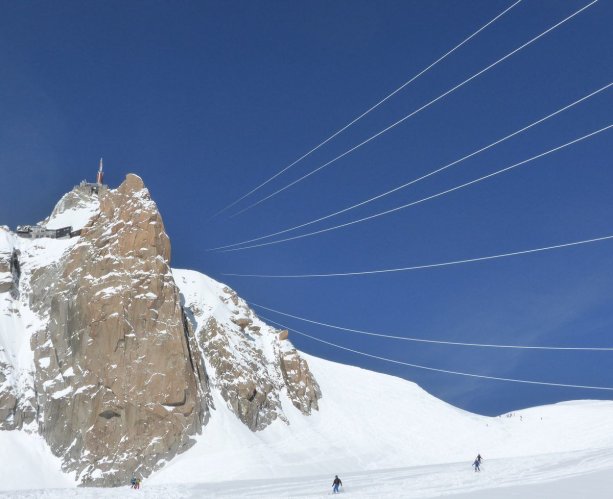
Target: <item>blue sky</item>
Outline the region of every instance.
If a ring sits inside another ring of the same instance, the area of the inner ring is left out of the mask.
[[[11,226],[43,219],[60,196],[83,178],[94,179],[98,158],[104,155],[108,182],[115,187],[129,171],[141,175],[157,201],[172,241],[174,267],[196,269],[230,284],[245,298],[296,315],[357,329],[468,342],[613,346],[613,242],[609,242],[508,259],[406,273],[321,279],[284,280],[223,277],[223,273],[327,273],[405,266],[476,257],[613,234],[612,131],[605,133],[481,183],[379,219],[313,237],[239,252],[211,252],[206,249],[248,239],[304,222],[356,203],[457,159],[564,106],[613,80],[612,2],[600,1],[567,23],[401,125],[293,187],[237,217],[209,217],[286,166],[425,67],[512,3],[508,1],[350,1],[294,2],[13,2],[0,8],[0,110],[0,223]],[[357,124],[236,207],[242,207],[304,175],[457,84],[590,2],[525,1]],[[403,361],[478,374],[573,384],[613,386],[612,353],[592,352],[499,351],[422,345],[355,336],[276,316],[283,323],[340,345]],[[613,115],[613,91],[609,89],[564,113],[435,177],[313,228],[340,223],[427,196],[494,171],[608,125]],[[609,398],[610,392],[519,385],[438,374],[361,357],[292,334],[293,343],[308,353],[410,379],[451,403],[480,413],[495,414],[526,406],[579,398]]]

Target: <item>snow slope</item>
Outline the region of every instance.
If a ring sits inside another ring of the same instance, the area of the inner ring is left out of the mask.
[[[144,484],[143,496],[150,497],[322,497],[328,494],[332,474],[339,473],[352,497],[431,497],[459,493],[469,497],[577,497],[580,490],[593,490],[589,497],[607,497],[613,481],[612,402],[586,401],[545,406],[517,412],[514,417],[488,418],[463,412],[433,398],[411,383],[391,377],[308,357],[309,363],[320,381],[324,395],[321,413],[313,418],[294,417],[289,427],[280,423],[262,432],[252,433],[217,399],[217,409],[196,446],[174,460]],[[7,492],[6,497],[132,497],[132,490],[66,489],[70,482],[59,470],[59,461],[51,455],[38,437],[17,432],[0,432],[2,489],[45,488],[41,490]],[[479,474],[473,473],[469,465],[477,450],[485,456],[484,470]],[[363,412],[347,413],[346,408],[350,403],[359,404]],[[367,391],[375,385],[381,398],[369,396]],[[607,470],[601,474],[581,476],[598,470]],[[365,394],[356,399],[356,391]]]
[[[42,437],[36,434],[19,431],[0,431],[0,490],[28,489],[33,488],[49,488],[74,487],[74,481],[67,475],[61,472],[61,466],[60,459],[54,456]]]
[[[81,229],[99,212],[99,201],[97,196],[89,195],[85,192],[74,189],[63,196],[56,206],[52,213],[42,224],[51,229],[58,229],[64,227],[71,226],[73,231]]]
[[[575,499],[579,497],[594,499],[608,498],[613,487],[613,454],[609,450],[606,454],[581,452],[571,455],[550,455],[537,458],[505,459],[488,462],[487,468],[479,474],[473,473],[465,463],[457,463],[344,474],[340,476],[343,481],[342,497],[361,498],[425,498],[445,496],[452,498],[500,499],[537,498]],[[327,474],[300,478],[234,481],[228,482],[192,482],[180,484],[152,485],[145,481],[139,493],[126,487],[119,489],[77,489],[33,490],[7,493],[0,496],[23,499],[76,497],[83,498],[131,498],[135,496],[160,499],[187,498],[228,498],[247,497],[270,498],[319,498],[330,497],[332,476]]]
[[[216,407],[196,446],[174,460],[151,479],[152,483],[189,482],[195,475],[206,481],[299,476],[360,470],[373,470],[459,461],[471,463],[478,451],[488,459],[534,455],[613,446],[613,402],[589,401],[572,402],[518,411],[511,417],[490,418],[462,411],[430,395],[415,384],[399,378],[338,364],[301,354],[306,359],[322,391],[319,410],[306,418],[285,399],[281,400],[290,425],[277,421],[264,431],[253,433],[246,429],[228,409],[225,403],[214,392]],[[172,270],[187,304],[197,302],[201,317],[213,316],[225,323],[231,306],[220,299],[225,285],[195,271]]]
[[[431,472],[407,467],[445,463],[462,463],[454,465],[444,464],[438,472],[449,479],[437,494],[450,489],[449,482],[462,484],[465,476],[470,481],[459,488],[473,487],[470,464],[479,451],[490,463],[511,462],[517,471],[505,484],[527,476],[534,462],[544,471],[534,474],[534,480],[552,479],[582,470],[572,459],[559,457],[573,451],[590,454],[601,448],[613,456],[613,402],[579,401],[534,408],[495,418],[480,416],[460,410],[433,397],[413,383],[402,379],[334,363],[302,354],[306,358],[323,394],[319,410],[306,418],[285,399],[281,400],[290,425],[277,421],[264,431],[253,433],[240,423],[214,391],[216,409],[195,446],[175,459],[147,482],[154,485],[226,481],[215,492],[223,494],[233,480],[266,479],[261,495],[273,497],[287,487],[287,482],[303,484],[296,491],[297,495],[316,493],[316,489],[303,486],[313,479],[300,477],[321,476],[324,484],[333,472],[356,477],[376,471],[403,467],[404,471],[392,472],[393,481],[414,482],[414,474],[424,477],[416,496],[427,490]],[[175,278],[188,304],[199,300],[201,319],[212,316],[226,323],[229,306],[219,298],[225,286],[197,272],[174,270]],[[493,482],[484,480],[476,488],[502,483],[498,473]],[[245,484],[237,494],[251,494],[251,485]],[[393,487],[389,497],[400,497],[398,489]],[[285,478],[278,489],[269,483]],[[369,488],[363,498],[375,493],[375,489]],[[361,482],[363,487],[375,477],[371,477]],[[561,459],[563,471],[555,472]],[[602,461],[613,468],[613,460]]]
[[[429,395],[414,384],[397,378],[307,357],[311,367],[320,383],[323,394],[320,412],[307,418],[297,414],[290,419],[290,425],[276,424],[265,432],[251,433],[238,424],[232,414],[226,413],[224,404],[220,404],[196,446],[170,463],[149,481],[155,484],[192,481],[195,476],[204,481],[298,476],[384,469],[438,463],[461,462],[470,464],[479,451],[487,460],[602,448],[613,449],[613,403],[598,401],[577,402],[545,406],[518,412],[512,417],[490,418],[467,413],[446,404]]]

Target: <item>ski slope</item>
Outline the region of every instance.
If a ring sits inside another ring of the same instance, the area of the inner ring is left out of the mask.
[[[480,473],[473,472],[468,462],[432,465],[340,474],[344,484],[342,497],[369,498],[424,498],[446,496],[454,498],[497,499],[537,497],[563,499],[574,499],[578,497],[601,498],[609,497],[613,486],[613,449],[596,450],[502,459],[486,460]],[[21,498],[126,498],[134,496],[161,499],[186,498],[282,497],[293,498],[322,498],[331,496],[332,475],[330,473],[303,477],[275,478],[257,480],[197,481],[198,475],[190,482],[168,484],[153,484],[149,481],[144,482],[141,490],[137,492],[125,487],[119,489],[83,488],[53,488],[0,492],[0,497]],[[55,487],[61,487],[61,482],[56,482]]]
[[[613,483],[613,402],[593,401],[576,401],[516,411],[513,416],[485,417],[465,412],[432,397],[413,383],[397,378],[306,356],[323,392],[320,411],[309,418],[284,407],[291,417],[289,426],[280,421],[262,432],[253,433],[240,423],[220,399],[215,400],[216,409],[195,446],[169,463],[145,482],[141,493],[146,497],[321,497],[328,495],[334,474],[339,474],[345,485],[345,492],[352,497],[432,497],[464,493],[466,497],[492,497],[491,489],[496,488],[495,497],[519,497],[510,495],[538,489],[541,497],[578,497],[577,491],[593,485],[599,489],[588,497],[607,497]],[[71,489],[71,479],[61,473],[59,463],[36,436],[17,432],[0,432],[0,470],[5,497],[131,497],[135,492],[129,489]],[[483,472],[472,472],[471,463],[478,451],[485,457]]]
[[[290,407],[283,407],[290,420],[289,426],[279,421],[263,432],[252,433],[242,425],[221,400],[215,400],[216,411],[194,447],[171,462],[149,481],[153,483],[189,482],[196,475],[205,481],[220,480],[276,478],[384,469],[454,462],[470,463],[479,452],[488,460],[613,447],[613,402],[591,401],[570,402],[518,411],[511,417],[504,416],[495,418],[476,415],[456,408],[430,395],[415,384],[398,378],[305,356],[319,383],[323,394],[319,411],[306,418]]]

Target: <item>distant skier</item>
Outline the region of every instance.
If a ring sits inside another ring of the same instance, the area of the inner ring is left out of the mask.
[[[134,476],[133,476],[130,481],[132,490],[133,489],[140,489],[140,487],[141,479]]]
[[[472,466],[475,468],[475,472],[480,472],[480,463],[479,459],[475,459],[475,460]]]
[[[336,475],[332,485],[333,487],[333,493],[335,494],[339,493],[339,486],[342,486],[342,482],[339,478],[338,475]]]

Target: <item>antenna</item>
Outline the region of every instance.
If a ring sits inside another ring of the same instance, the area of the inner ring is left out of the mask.
[[[101,158],[100,157],[99,168],[97,175],[97,181],[96,179],[97,184],[102,185],[103,181],[103,175],[104,177],[103,168],[103,158]]]

